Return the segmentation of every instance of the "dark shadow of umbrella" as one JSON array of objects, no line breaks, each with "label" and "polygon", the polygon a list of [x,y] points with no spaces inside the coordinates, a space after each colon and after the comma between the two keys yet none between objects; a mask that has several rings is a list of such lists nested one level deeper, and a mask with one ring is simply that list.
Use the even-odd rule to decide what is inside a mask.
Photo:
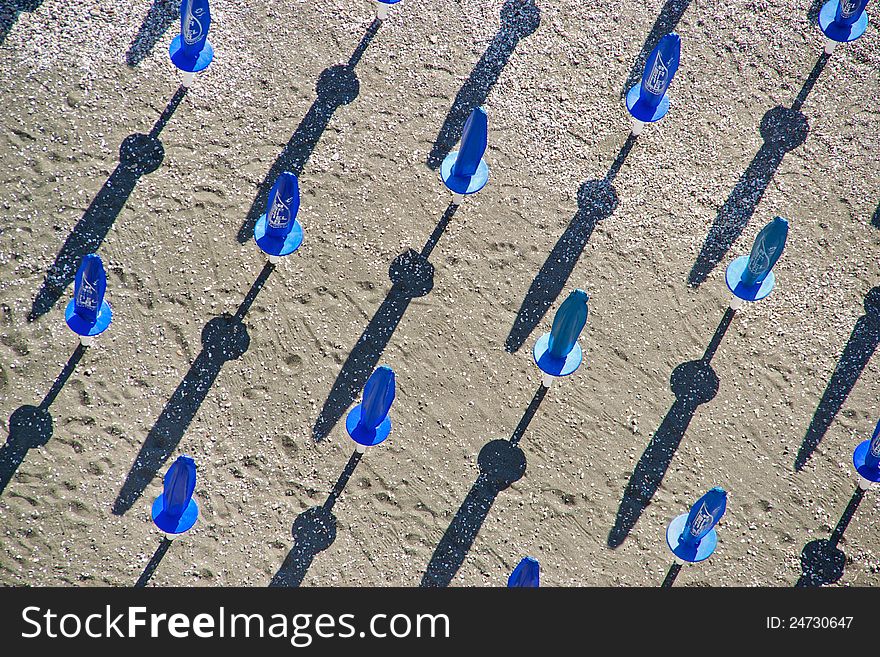
[{"label": "dark shadow of umbrella", "polygon": [[0,46],[5,40],[17,20],[20,13],[36,11],[44,0],[0,0]]},{"label": "dark shadow of umbrella", "polygon": [[872,218],[871,223],[875,228],[880,228],[880,205],[879,203],[874,213]]},{"label": "dark shadow of umbrella", "polygon": [[38,406],[24,405],[16,409],[9,418],[9,433],[6,442],[0,451],[0,494],[6,487],[31,448],[40,447],[48,443],[53,433],[53,420],[49,408],[71,375],[84,354],[85,349],[82,345],[78,345],[47,394]]},{"label": "dark shadow of umbrella", "polygon": [[718,392],[719,382],[717,375],[711,366],[711,360],[733,317],[734,311],[728,308],[701,360],[682,363],[673,370],[670,381],[676,399],[638,461],[623,494],[614,525],[606,542],[611,549],[620,546],[627,537],[660,486],[668,468],[698,407],[712,400]]},{"label": "dark shadow of umbrella", "polygon": [[126,54],[126,64],[131,67],[136,66],[149,55],[156,43],[161,39],[167,28],[180,18],[180,3],[175,0],[154,0],[145,17],[134,40]]},{"label": "dark shadow of umbrella", "polygon": [[640,82],[648,55],[655,48],[662,37],[674,30],[692,0],[667,0],[662,8],[635,61],[620,93],[621,99],[625,98],[626,94],[631,87]]},{"label": "dark shadow of umbrella", "polygon": [[637,138],[630,135],[620,150],[606,177],[601,180],[591,180],[582,184],[577,194],[578,210],[548,256],[532,283],[521,305],[505,343],[505,349],[512,354],[519,349],[550,308],[564,288],[586,245],[598,223],[612,215],[618,205],[618,197],[612,183]]},{"label": "dark shadow of umbrella", "polygon": [[427,158],[426,163],[431,169],[437,169],[445,157],[460,140],[463,127],[465,122],[473,110],[484,103],[493,87],[498,80],[520,39],[532,34],[540,25],[540,10],[533,0],[506,0],[501,10],[501,25],[486,50],[457,94]]},{"label": "dark shadow of umbrella", "polygon": [[880,342],[880,287],[874,287],[867,293],[864,302],[865,314],[858,319],[810,423],[795,461],[795,468],[798,472],[803,468],[827,432]]},{"label": "dark shadow of umbrella", "polygon": [[806,544],[802,552],[801,559],[802,574],[797,583],[796,587],[818,587],[836,582],[842,577],[846,561],[845,554],[837,547],[847,527],[859,505],[865,492],[860,488],[856,488],[845,510],[831,535],[830,539],[817,539]]},{"label": "dark shadow of umbrella", "polygon": [[525,455],[518,444],[546,394],[547,389],[540,386],[514,432],[510,440],[496,439],[484,445],[478,456],[479,475],[440,541],[431,558],[421,581],[420,587],[445,587],[450,584],[472,546],[498,494],[523,477],[527,464]]},{"label": "dark shadow of umbrella", "polygon": [[362,453],[354,452],[350,458],[343,472],[333,488],[326,502],[321,506],[311,507],[298,516],[294,522],[292,532],[294,544],[281,566],[270,582],[269,587],[296,587],[300,586],[308,569],[318,553],[330,547],[335,540],[336,535],[337,521],[332,509],[362,457]]},{"label": "dark shadow of umbrella", "polygon": [[135,588],[141,587],[145,587],[153,575],[158,566],[173,542],[166,537],[163,537],[156,551],[148,563],[145,569],[137,581],[134,585]]},{"label": "dark shadow of umbrella", "polygon": [[267,173],[238,232],[237,239],[242,245],[252,239],[256,221],[265,211],[269,193],[278,176],[285,171],[300,175],[337,109],[354,101],[359,94],[359,81],[355,71],[355,67],[380,26],[382,22],[374,19],[347,63],[334,65],[322,71],[316,84],[316,99]]},{"label": "dark shadow of umbrella", "polygon": [[74,278],[82,257],[98,250],[113,224],[127,201],[140,177],[158,169],[164,159],[164,149],[158,136],[186,94],[186,88],[180,86],[149,134],[136,133],[126,137],[120,148],[120,162],[72,230],[58,254],[33,302],[28,321],[34,321],[51,309]]},{"label": "dark shadow of umbrella", "polygon": [[202,404],[224,364],[228,361],[240,358],[248,349],[250,342],[248,332],[243,320],[251,305],[274,269],[274,265],[267,263],[254,283],[234,316],[224,315],[211,319],[203,329],[201,337],[203,347],[187,373],[170,398],[146,438],[113,505],[112,512],[117,515],[122,515],[130,509],[165,462],[176,448]]},{"label": "dark shadow of umbrella", "polygon": [[682,567],[681,564],[673,563],[670,567],[662,583],[661,584],[661,588],[667,588],[671,587],[674,583]]},{"label": "dark shadow of umbrella", "polygon": [[818,17],[821,9],[827,0],[812,0],[811,4],[806,15],[811,28],[816,28],[818,23]]},{"label": "dark shadow of umbrella", "polygon": [[702,284],[743,232],[786,153],[802,145],[808,136],[809,128],[806,118],[800,110],[827,62],[829,55],[821,54],[790,109],[779,105],[768,111],[761,120],[760,131],[764,143],[734,187],[724,204],[719,211],[688,277],[688,284],[696,286]]},{"label": "dark shadow of umbrella", "polygon": [[459,206],[450,204],[420,253],[410,249],[396,257],[389,269],[392,287],[344,362],[313,428],[313,438],[317,441],[324,439],[330,432],[346,410],[357,397],[376,366],[390,339],[413,298],[425,296],[433,289],[434,268],[428,259],[448,224]]}]

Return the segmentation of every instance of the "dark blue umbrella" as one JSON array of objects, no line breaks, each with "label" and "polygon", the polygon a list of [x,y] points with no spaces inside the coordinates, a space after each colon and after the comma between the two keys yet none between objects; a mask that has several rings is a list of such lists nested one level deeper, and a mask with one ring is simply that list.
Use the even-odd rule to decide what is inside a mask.
[{"label": "dark blue umbrella", "polygon": [[154,502],[152,506],[152,517],[155,524],[167,535],[176,535],[188,531],[196,522],[199,512],[196,502],[193,498],[196,481],[196,467],[194,461],[191,457],[183,455],[177,458],[165,475],[163,482],[163,492]]},{"label": "dark blue umbrella", "polygon": [[269,256],[269,261],[275,265],[282,256],[286,256],[297,250],[303,241],[303,228],[296,218],[300,204],[300,194],[297,176],[291,172],[283,172],[278,176],[268,196],[266,212],[257,221],[254,228],[254,237],[259,248]]},{"label": "dark blue umbrella", "polygon": [[675,556],[678,563],[686,562],[695,563],[707,559],[714,551],[717,545],[717,533],[714,528],[726,510],[727,494],[722,488],[714,487],[698,500],[691,508],[689,513],[678,516],[668,526],[666,537],[668,546]]},{"label": "dark blue umbrella", "polygon": [[758,301],[769,295],[775,285],[776,279],[772,269],[782,254],[786,243],[789,227],[787,220],[777,216],[758,233],[749,256],[740,257],[731,262],[726,271],[726,282],[735,299],[731,302],[731,308],[739,308],[743,301]]},{"label": "dark blue umbrella", "polygon": [[374,0],[376,9],[377,17],[380,20],[384,20],[388,18],[388,10],[390,5],[397,4],[401,0]]},{"label": "dark blue umbrella", "polygon": [[180,70],[184,72],[183,79],[183,86],[187,87],[191,85],[195,73],[206,69],[213,59],[214,53],[213,47],[207,38],[211,22],[211,16],[208,0],[182,0],[180,12],[181,18],[181,25],[180,34],[175,37],[169,46],[169,53],[172,63]]},{"label": "dark blue umbrella", "polygon": [[463,128],[460,149],[448,154],[441,163],[440,172],[445,185],[453,192],[453,203],[458,205],[463,201],[463,197],[480,191],[488,182],[489,168],[483,157],[487,144],[487,115],[484,108],[476,107],[471,113]]},{"label": "dark blue umbrella", "polygon": [[545,375],[542,382],[545,387],[550,387],[554,378],[569,375],[579,367],[583,359],[582,347],[577,342],[586,322],[588,313],[588,294],[580,289],[574,289],[557,310],[550,332],[541,336],[536,343],[533,352],[535,362]]},{"label": "dark blue umbrella", "polygon": [[112,313],[109,303],[105,300],[106,276],[101,259],[97,254],[89,254],[84,257],[75,276],[74,294],[65,311],[66,322],[70,329],[80,336],[81,343],[86,347],[91,343],[91,339],[106,330],[112,320]]},{"label": "dark blue umbrella", "polygon": [[874,483],[880,481],[880,423],[879,421],[871,438],[860,443],[855,449],[853,455],[853,463],[856,470],[860,477],[860,488],[865,491]]},{"label": "dark blue umbrella", "polygon": [[626,95],[626,106],[632,117],[632,134],[640,135],[645,123],[656,122],[663,118],[669,110],[670,102],[667,90],[679,66],[680,54],[680,37],[673,32],[662,37],[647,58],[642,78],[639,84],[633,86]]},{"label": "dark blue umbrella", "polygon": [[508,587],[539,587],[540,573],[539,561],[531,556],[525,556],[519,563],[508,578]]},{"label": "dark blue umbrella", "polygon": [[354,407],[349,413],[346,419],[346,428],[350,436],[357,444],[357,450],[362,453],[370,446],[378,445],[387,438],[391,430],[391,422],[388,414],[395,396],[395,377],[393,371],[388,366],[381,366],[372,373],[364,388],[362,403]]},{"label": "dark blue umbrella", "polygon": [[839,43],[844,43],[852,41],[860,37],[865,33],[868,23],[868,15],[866,11],[867,0],[830,0],[822,6],[818,18],[820,28],[826,37],[825,52],[830,55]]}]

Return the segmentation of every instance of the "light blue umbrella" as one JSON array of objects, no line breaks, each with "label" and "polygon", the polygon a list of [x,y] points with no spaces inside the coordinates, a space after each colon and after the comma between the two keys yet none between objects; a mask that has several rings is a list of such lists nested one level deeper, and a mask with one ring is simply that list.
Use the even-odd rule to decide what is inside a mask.
[{"label": "light blue umbrella", "polygon": [[460,149],[450,153],[444,158],[440,168],[441,177],[448,189],[453,192],[453,204],[460,205],[466,195],[474,194],[482,189],[488,181],[489,168],[483,156],[487,146],[487,114],[483,107],[475,107],[463,127]]},{"label": "light blue umbrella", "polygon": [[717,533],[714,528],[726,511],[727,494],[721,487],[714,487],[698,500],[691,508],[689,513],[678,516],[668,526],[666,536],[667,544],[679,563],[686,562],[695,563],[707,559],[714,551],[717,545]]},{"label": "light blue umbrella", "polygon": [[583,359],[582,347],[577,342],[586,322],[588,313],[588,294],[583,290],[575,288],[557,310],[550,332],[543,335],[537,341],[533,350],[534,359],[537,365],[544,373],[543,385],[548,388],[555,377],[569,376],[580,366]]},{"label": "light blue umbrella", "polygon": [[782,254],[786,243],[789,227],[787,220],[777,216],[758,233],[749,255],[736,258],[727,268],[725,278],[728,289],[735,295],[730,307],[736,309],[740,307],[743,301],[757,302],[769,295],[775,285],[776,279],[772,269]]}]

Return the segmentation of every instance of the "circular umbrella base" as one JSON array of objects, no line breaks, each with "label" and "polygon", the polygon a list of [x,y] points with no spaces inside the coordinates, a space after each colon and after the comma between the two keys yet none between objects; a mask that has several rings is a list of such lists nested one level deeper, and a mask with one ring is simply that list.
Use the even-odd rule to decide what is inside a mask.
[{"label": "circular umbrella base", "polygon": [[839,43],[843,43],[850,42],[860,37],[865,33],[868,23],[868,17],[867,12],[863,10],[862,14],[856,22],[850,25],[839,25],[834,23],[836,12],[839,5],[839,0],[830,0],[822,6],[819,14],[818,21],[820,28],[827,38]]},{"label": "circular umbrella base", "polygon": [[195,500],[191,499],[188,505],[182,514],[178,517],[167,514],[163,509],[164,494],[161,494],[154,502],[151,510],[152,518],[157,527],[165,533],[169,535],[176,535],[187,531],[192,528],[198,517],[199,511]]},{"label": "circular umbrella base", "polygon": [[362,446],[369,447],[377,445],[383,442],[389,436],[391,429],[391,421],[387,416],[377,428],[373,429],[369,429],[359,425],[362,413],[362,405],[359,404],[352,409],[346,418],[346,428],[353,441]]},{"label": "circular umbrella base", "polygon": [[550,333],[546,333],[538,339],[533,350],[533,357],[538,367],[545,373],[557,377],[567,376],[574,372],[580,365],[583,359],[583,354],[581,346],[576,342],[569,353],[565,358],[556,358],[550,353],[549,346]]},{"label": "circular umbrella base", "polygon": [[457,176],[452,174],[453,167],[458,157],[459,151],[455,151],[447,155],[441,164],[440,170],[442,181],[454,194],[469,195],[475,193],[481,190],[487,183],[489,175],[489,168],[484,159],[481,159],[476,172],[471,176]]},{"label": "circular umbrella base", "polygon": [[869,450],[871,439],[861,442],[855,449],[853,455],[853,464],[856,470],[861,477],[869,482],[874,483],[880,482],[880,469],[874,468],[866,464],[866,459]]},{"label": "circular umbrella base", "polygon": [[65,320],[70,329],[80,336],[91,337],[98,335],[107,329],[112,320],[112,310],[106,300],[102,301],[101,307],[94,323],[90,323],[86,321],[79,315],[75,311],[75,302],[72,298],[65,309]]},{"label": "circular umbrella base", "polygon": [[285,256],[289,255],[298,249],[302,243],[303,239],[303,230],[301,224],[295,219],[292,220],[293,224],[290,231],[284,239],[267,234],[268,222],[266,214],[262,214],[257,221],[254,228],[254,239],[261,250],[269,256]]},{"label": "circular umbrella base", "polygon": [[650,123],[658,121],[666,115],[670,106],[670,101],[668,93],[664,94],[659,103],[655,105],[645,102],[644,98],[640,95],[641,85],[637,84],[628,91],[626,97],[626,105],[628,110],[632,117],[644,123]]},{"label": "circular umbrella base", "polygon": [[194,57],[186,52],[183,47],[183,43],[179,33],[173,40],[169,47],[169,53],[172,63],[179,69],[185,72],[194,73],[204,70],[212,62],[214,55],[214,49],[210,42],[206,40],[203,48],[198,56]]},{"label": "circular umbrella base", "polygon": [[688,514],[683,514],[676,517],[669,525],[666,534],[666,543],[677,559],[690,563],[696,563],[705,560],[713,553],[717,546],[717,533],[714,528],[695,545],[683,545],[678,542],[686,524]]},{"label": "circular umbrella base", "polygon": [[768,296],[775,286],[776,278],[773,271],[769,272],[763,282],[750,285],[744,284],[741,279],[749,260],[749,256],[740,256],[728,265],[725,276],[726,284],[733,295],[743,300],[752,302],[761,300]]}]

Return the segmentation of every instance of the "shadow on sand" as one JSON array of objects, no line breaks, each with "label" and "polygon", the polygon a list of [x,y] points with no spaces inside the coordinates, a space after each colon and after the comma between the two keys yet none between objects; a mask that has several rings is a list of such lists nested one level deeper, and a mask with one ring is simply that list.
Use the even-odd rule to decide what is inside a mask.
[{"label": "shadow on sand", "polygon": [[136,66],[148,56],[157,42],[162,38],[167,28],[180,19],[180,2],[176,0],[154,0],[147,13],[137,33],[126,54],[126,64],[131,67]]},{"label": "shadow on sand", "polygon": [[18,18],[22,12],[34,12],[39,8],[44,0],[0,0],[0,45],[2,45]]},{"label": "shadow on sand", "polygon": [[378,31],[381,21],[374,19],[347,63],[334,65],[321,72],[316,84],[316,98],[289,140],[268,171],[237,234],[238,242],[243,244],[252,239],[255,224],[266,208],[269,192],[280,174],[287,171],[300,175],[337,109],[354,101],[359,94],[360,84],[355,71],[355,66]]},{"label": "shadow on sand", "polygon": [[617,207],[618,197],[612,183],[637,139],[631,134],[618,153],[607,175],[601,180],[591,180],[582,184],[577,194],[578,210],[549,254],[526,294],[505,342],[505,349],[512,354],[519,349],[550,308],[564,288],[596,226],[603,220],[611,216]]},{"label": "shadow on sand", "polygon": [[120,162],[72,230],[48,271],[43,283],[34,300],[28,317],[28,321],[34,321],[50,310],[74,279],[78,267],[83,257],[98,250],[128,199],[141,176],[157,171],[164,158],[164,150],[159,135],[186,94],[185,87],[179,87],[149,134],[136,133],[126,137],[120,148]]},{"label": "shadow on sand", "polygon": [[617,514],[615,523],[608,536],[607,545],[615,549],[623,543],[660,486],[668,468],[698,407],[712,400],[718,392],[719,380],[711,365],[711,361],[736,312],[728,308],[717,328],[701,360],[681,363],[673,370],[670,381],[675,401],[646,447],[635,468],[625,489]]},{"label": "shadow on sand", "polygon": [[501,10],[501,25],[486,50],[457,94],[427,158],[426,163],[431,169],[438,169],[444,158],[460,140],[464,124],[474,108],[482,105],[486,100],[491,90],[498,80],[520,39],[532,34],[540,26],[540,10],[534,0],[506,0]]},{"label": "shadow on sand", "polygon": [[149,432],[113,505],[113,513],[120,516],[129,510],[168,458],[174,452],[207,395],[224,364],[228,361],[240,358],[248,350],[250,339],[243,319],[274,268],[274,264],[266,263],[234,316],[224,315],[212,319],[204,326],[201,337],[203,348],[163,409],[159,417]]},{"label": "shadow on sand", "polygon": [[864,302],[865,314],[858,319],[835,369],[828,383],[808,428],[795,461],[795,468],[798,472],[803,468],[827,432],[831,424],[839,412],[880,342],[880,287],[874,287],[867,293]]},{"label": "shadow on sand", "polygon": [[78,345],[45,397],[38,406],[26,405],[17,408],[9,417],[9,433],[6,442],[0,450],[0,494],[4,491],[30,449],[46,445],[53,435],[53,420],[49,408],[73,372],[85,352],[85,347]]},{"label": "shadow on sand", "polygon": [[703,283],[743,232],[786,153],[802,145],[808,136],[809,128],[806,118],[800,110],[827,62],[828,56],[823,53],[819,58],[791,107],[777,106],[768,111],[761,120],[760,131],[764,143],[736,184],[717,215],[688,277],[688,283],[696,287]]},{"label": "shadow on sand", "polygon": [[294,522],[292,529],[294,544],[281,566],[270,582],[269,587],[296,587],[300,586],[308,569],[318,553],[330,547],[335,540],[336,535],[337,521],[332,511],[333,507],[350,479],[362,456],[360,452],[354,452],[333,488],[328,498],[322,506],[311,507],[299,515]]},{"label": "shadow on sand", "polygon": [[509,440],[493,440],[484,445],[478,456],[479,475],[440,541],[432,556],[421,581],[420,587],[445,587],[449,585],[463,563],[479,532],[498,494],[520,479],[525,474],[527,462],[519,443],[547,392],[547,388],[540,386]]},{"label": "shadow on sand", "polygon": [[865,493],[861,488],[856,488],[844,512],[832,533],[830,539],[817,539],[806,544],[802,552],[801,559],[802,574],[797,583],[796,587],[816,587],[834,583],[842,577],[846,562],[845,554],[837,547],[847,527],[859,505]]},{"label": "shadow on sand", "polygon": [[412,299],[427,295],[433,288],[434,267],[428,259],[459,206],[450,204],[446,210],[420,253],[409,248],[392,262],[389,271],[392,287],[344,362],[313,428],[313,436],[316,441],[323,440],[330,432],[346,410],[357,397],[373,371]]}]

